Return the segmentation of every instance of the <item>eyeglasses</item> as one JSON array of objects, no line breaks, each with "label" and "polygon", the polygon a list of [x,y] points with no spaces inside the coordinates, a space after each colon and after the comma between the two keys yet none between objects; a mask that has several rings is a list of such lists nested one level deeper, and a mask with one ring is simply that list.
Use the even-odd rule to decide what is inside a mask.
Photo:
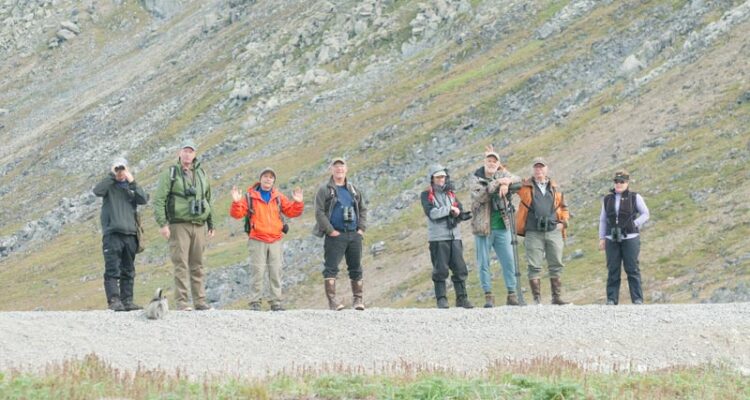
[{"label": "eyeglasses", "polygon": [[615,178],[614,183],[619,184],[623,184],[627,182],[626,180],[620,179],[616,179]]}]

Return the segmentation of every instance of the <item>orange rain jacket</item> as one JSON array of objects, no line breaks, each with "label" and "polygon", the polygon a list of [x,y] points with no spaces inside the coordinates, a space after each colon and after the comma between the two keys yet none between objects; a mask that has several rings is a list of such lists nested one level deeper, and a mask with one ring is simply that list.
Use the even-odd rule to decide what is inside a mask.
[{"label": "orange rain jacket", "polygon": [[[304,203],[290,200],[275,188],[272,188],[270,203],[265,203],[262,199],[259,190],[259,183],[257,183],[247,189],[247,191],[250,195],[253,207],[253,214],[251,215],[250,222],[251,229],[249,234],[249,238],[268,243],[272,243],[279,240],[283,237],[282,229],[283,223],[280,213],[280,211],[286,216],[290,218],[298,217],[302,214],[304,207]],[[248,205],[245,197],[239,201],[231,203],[230,214],[234,219],[242,219],[247,215]],[[280,208],[277,198],[280,198],[281,207]]]}]

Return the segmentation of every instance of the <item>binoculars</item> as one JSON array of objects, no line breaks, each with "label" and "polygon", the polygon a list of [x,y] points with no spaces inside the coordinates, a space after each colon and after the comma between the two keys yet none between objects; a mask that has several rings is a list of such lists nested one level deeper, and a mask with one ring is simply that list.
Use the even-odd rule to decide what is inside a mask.
[{"label": "binoculars", "polygon": [[554,221],[547,217],[540,217],[542,218],[537,218],[537,222],[536,226],[538,231],[546,232],[547,231],[551,231],[555,229],[556,225],[555,221]]},{"label": "binoculars", "polygon": [[614,227],[611,229],[611,233],[612,241],[615,242],[621,242],[624,238],[623,232],[622,231],[620,227]]},{"label": "binoculars", "polygon": [[119,165],[114,168],[115,173],[116,172],[119,172],[125,170],[126,167],[123,165]]},{"label": "binoculars", "polygon": [[189,208],[191,216],[192,215],[202,215],[205,209],[204,205],[203,200],[192,199],[189,203]]},{"label": "binoculars", "polygon": [[196,189],[193,187],[186,187],[184,191],[185,196],[195,196],[197,193]]},{"label": "binoculars", "polygon": [[350,207],[343,207],[343,221],[347,223],[353,222],[356,216],[354,207],[352,206],[348,206]]}]

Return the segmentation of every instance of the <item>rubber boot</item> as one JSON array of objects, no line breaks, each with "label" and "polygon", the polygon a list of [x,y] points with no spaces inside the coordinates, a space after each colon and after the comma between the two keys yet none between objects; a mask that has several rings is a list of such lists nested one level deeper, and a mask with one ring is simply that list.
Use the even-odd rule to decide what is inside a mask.
[{"label": "rubber boot", "polygon": [[353,297],[353,308],[356,310],[364,310],[365,306],[363,300],[363,280],[351,280],[351,284]]},{"label": "rubber boot", "polygon": [[529,284],[532,292],[533,300],[535,305],[541,305],[541,285],[540,280],[539,278],[529,279]]},{"label": "rubber boot", "polygon": [[449,308],[449,304],[447,298],[447,294],[446,285],[445,281],[434,281],[434,285],[435,295],[437,303],[437,308],[445,309]]},{"label": "rubber boot", "polygon": [[506,303],[506,305],[511,306],[519,306],[518,298],[515,292],[509,292],[507,296]]},{"label": "rubber boot", "polygon": [[474,308],[473,304],[468,300],[468,298],[465,286],[465,282],[454,282],[454,287],[456,294],[456,307],[460,307],[462,308],[469,309]]},{"label": "rubber boot", "polygon": [[490,292],[485,292],[485,301],[484,308],[493,308],[494,306],[494,295]]},{"label": "rubber boot", "polygon": [[343,309],[344,305],[339,302],[336,297],[336,278],[325,278],[324,283],[325,293],[328,300],[329,309],[335,311],[339,311]]},{"label": "rubber boot", "polygon": [[126,311],[124,306],[120,299],[120,291],[117,279],[105,279],[104,284],[105,293],[107,298],[108,308],[114,311]]},{"label": "rubber boot", "polygon": [[120,279],[120,285],[121,297],[122,303],[126,311],[142,310],[142,307],[138,305],[133,302],[133,293],[134,281],[127,279]]},{"label": "rubber boot", "polygon": [[559,277],[554,278],[550,278],[550,281],[552,293],[552,304],[557,305],[566,305],[571,303],[564,301],[561,297],[561,281]]}]

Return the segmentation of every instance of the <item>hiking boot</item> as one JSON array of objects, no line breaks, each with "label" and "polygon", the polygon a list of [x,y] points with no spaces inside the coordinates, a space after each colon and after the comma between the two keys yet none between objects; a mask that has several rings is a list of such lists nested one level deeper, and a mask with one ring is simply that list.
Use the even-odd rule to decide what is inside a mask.
[{"label": "hiking boot", "polygon": [[441,298],[437,298],[437,308],[442,309],[448,309],[449,307],[449,303],[446,297],[439,297]]},{"label": "hiking boot", "polygon": [[529,279],[529,284],[532,292],[534,304],[537,305],[541,305],[541,286],[540,279],[536,278],[532,279]]},{"label": "hiking boot", "polygon": [[126,301],[122,303],[126,311],[132,311],[141,310],[144,308],[136,304],[131,301]]},{"label": "hiking boot", "polygon": [[356,281],[351,279],[351,284],[353,296],[353,308],[360,311],[366,309],[363,301],[363,281],[361,280]]},{"label": "hiking boot", "polygon": [[485,301],[484,308],[493,308],[494,306],[494,295],[490,292],[485,292]]},{"label": "hiking boot", "polygon": [[515,292],[509,292],[507,296],[506,303],[506,305],[511,306],[519,306],[518,298]]},{"label": "hiking boot", "polygon": [[127,311],[125,307],[118,297],[113,297],[110,302],[108,306],[109,309],[117,312],[126,311]]},{"label": "hiking boot", "polygon": [[571,303],[564,301],[561,297],[561,281],[559,277],[554,278],[550,278],[550,281],[552,293],[552,305],[566,305]]},{"label": "hiking boot", "polygon": [[456,298],[456,307],[460,307],[462,308],[469,309],[474,308],[473,304],[470,302],[467,296],[461,296]]},{"label": "hiking boot", "polygon": [[606,303],[606,305],[616,305],[615,301],[610,299],[608,299]]},{"label": "hiking boot", "polygon": [[249,305],[249,309],[252,311],[260,311],[262,310],[260,302],[250,302]]},{"label": "hiking boot", "polygon": [[632,302],[634,303],[632,304],[637,305],[643,305],[643,301],[642,299],[638,299]]},{"label": "hiking boot", "polygon": [[272,303],[270,306],[270,310],[273,311],[285,311],[285,308],[280,304],[282,303]]},{"label": "hiking boot", "polygon": [[339,311],[343,309],[344,305],[340,303],[336,297],[336,278],[325,278],[324,281],[324,287],[326,296],[328,300],[329,309],[335,311]]},{"label": "hiking boot", "polygon": [[213,310],[213,308],[207,304],[203,303],[205,304],[199,304],[195,306],[195,310],[198,311],[206,311]]}]

